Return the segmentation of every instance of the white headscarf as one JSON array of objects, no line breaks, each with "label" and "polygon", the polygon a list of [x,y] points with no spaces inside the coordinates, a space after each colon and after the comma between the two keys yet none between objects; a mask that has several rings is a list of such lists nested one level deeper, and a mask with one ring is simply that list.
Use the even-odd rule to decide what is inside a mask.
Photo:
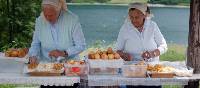
[{"label": "white headscarf", "polygon": [[130,3],[129,6],[129,11],[132,7],[133,8],[140,10],[145,16],[146,14],[147,8],[147,4],[145,3]]},{"label": "white headscarf", "polygon": [[65,0],[42,0],[42,5],[50,5],[54,6],[59,9],[66,10],[67,10],[67,5]]}]

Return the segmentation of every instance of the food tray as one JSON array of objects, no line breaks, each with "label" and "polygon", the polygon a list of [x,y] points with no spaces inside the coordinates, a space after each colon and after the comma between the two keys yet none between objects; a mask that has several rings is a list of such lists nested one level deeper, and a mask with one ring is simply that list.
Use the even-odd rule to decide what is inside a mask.
[{"label": "food tray", "polygon": [[28,69],[28,66],[25,66],[24,68],[24,72],[22,72],[31,76],[61,76],[62,73],[64,73],[64,66],[62,69],[58,70],[53,69],[51,70],[45,71],[43,70],[39,71],[35,68],[36,69]]},{"label": "food tray", "polygon": [[155,72],[151,72],[153,73],[149,73],[152,79],[153,78],[172,78],[176,75],[173,73],[163,73]]},{"label": "food tray", "polygon": [[58,72],[28,72],[27,74],[31,76],[61,76],[62,73]]}]

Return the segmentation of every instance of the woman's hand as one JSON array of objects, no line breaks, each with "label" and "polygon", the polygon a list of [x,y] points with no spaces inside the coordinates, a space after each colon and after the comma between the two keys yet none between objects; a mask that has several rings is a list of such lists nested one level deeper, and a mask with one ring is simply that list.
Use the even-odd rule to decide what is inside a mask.
[{"label": "woman's hand", "polygon": [[157,49],[153,50],[155,51],[147,51],[142,54],[142,57],[146,59],[153,58],[159,56],[160,56],[160,51]]},{"label": "woman's hand", "polygon": [[49,57],[53,57],[58,58],[59,56],[66,57],[66,55],[64,51],[54,50],[49,52]]},{"label": "woman's hand", "polygon": [[31,56],[33,57],[29,57],[29,64],[38,64],[38,60],[36,56]]},{"label": "woman's hand", "polygon": [[120,56],[120,57],[126,61],[132,61],[132,56],[128,53],[124,53],[123,51],[119,50],[117,52]]},{"label": "woman's hand", "polygon": [[142,58],[147,59],[148,59],[152,57],[150,52],[148,51],[144,52],[143,51]]}]

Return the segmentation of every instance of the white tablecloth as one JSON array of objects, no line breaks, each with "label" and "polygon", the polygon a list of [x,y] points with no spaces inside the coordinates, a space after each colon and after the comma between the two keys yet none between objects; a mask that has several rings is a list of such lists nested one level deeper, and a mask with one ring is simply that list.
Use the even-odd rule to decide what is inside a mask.
[{"label": "white tablecloth", "polygon": [[94,75],[89,75],[88,78],[88,85],[91,86],[109,86],[124,85],[145,85],[150,86],[150,85],[154,86],[159,85],[187,85],[189,80],[189,78],[187,77],[183,77],[167,78],[129,78],[123,77],[119,75],[118,76],[114,76],[110,75],[111,76]]},{"label": "white tablecloth", "polygon": [[36,77],[30,76],[32,77],[25,75],[20,74],[8,73],[0,73],[0,84],[32,84],[43,85],[47,86],[48,85],[53,86],[51,85],[60,86],[71,86],[75,83],[80,83],[80,77],[74,77],[58,76],[42,77]]}]

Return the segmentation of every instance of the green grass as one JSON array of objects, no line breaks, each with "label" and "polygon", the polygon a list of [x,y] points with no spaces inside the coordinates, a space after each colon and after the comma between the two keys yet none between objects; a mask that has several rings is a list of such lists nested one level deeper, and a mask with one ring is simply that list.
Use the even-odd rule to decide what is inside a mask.
[{"label": "green grass", "polygon": [[184,88],[180,85],[165,85],[163,86],[161,87],[163,88]]},{"label": "green grass", "polygon": [[0,88],[15,88],[17,86],[13,85],[6,84],[2,84],[1,83]]},{"label": "green grass", "polygon": [[168,44],[168,51],[162,55],[160,56],[160,60],[163,61],[184,61],[186,56],[186,46],[182,45],[174,44]]}]

